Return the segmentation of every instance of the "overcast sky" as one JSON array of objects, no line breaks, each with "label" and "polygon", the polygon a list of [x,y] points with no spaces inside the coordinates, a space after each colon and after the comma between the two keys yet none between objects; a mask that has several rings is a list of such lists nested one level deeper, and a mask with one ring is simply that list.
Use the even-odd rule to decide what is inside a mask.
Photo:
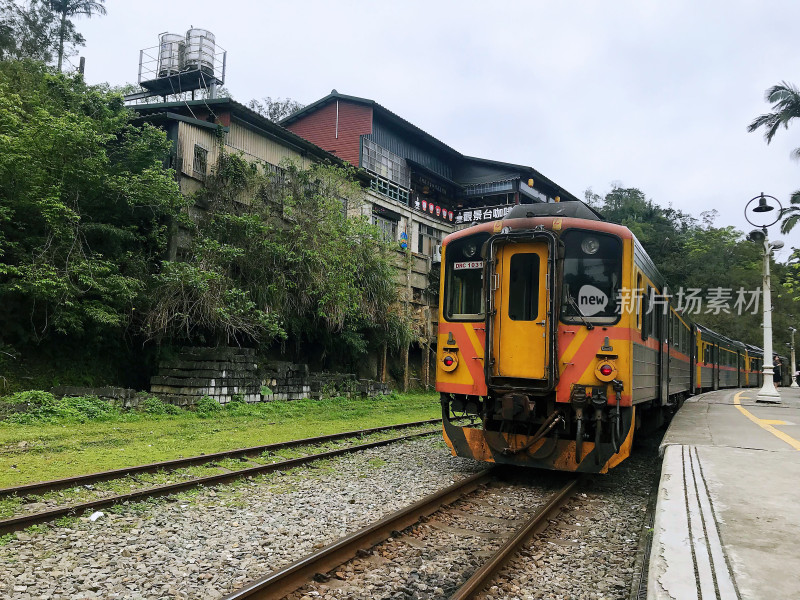
[{"label": "overcast sky", "polygon": [[[800,145],[800,123],[779,132],[769,147],[760,133],[747,133],[746,126],[768,108],[763,92],[783,80],[800,85],[798,30],[800,3],[796,0],[655,0],[417,1],[373,2],[350,0],[325,1],[107,0],[108,15],[75,22],[86,38],[86,79],[91,83],[108,82],[115,85],[136,81],[139,49],[156,45],[160,32],[184,33],[191,26],[209,29],[228,52],[226,86],[240,103],[266,96],[289,97],[307,105],[336,89],[341,93],[372,99],[466,155],[530,165],[580,198],[588,188],[603,195],[615,184],[641,189],[649,198],[699,216],[703,210],[719,210],[718,224],[748,228],[742,215],[745,202],[763,191],[787,203],[791,192],[800,188],[800,163],[789,158],[791,149]],[[800,247],[800,226],[783,240]]]}]

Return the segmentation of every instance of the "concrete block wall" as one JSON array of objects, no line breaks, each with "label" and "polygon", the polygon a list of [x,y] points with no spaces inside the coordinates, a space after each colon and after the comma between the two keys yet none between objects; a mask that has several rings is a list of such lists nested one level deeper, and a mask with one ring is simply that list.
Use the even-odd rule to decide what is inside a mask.
[{"label": "concrete block wall", "polygon": [[174,404],[183,406],[195,404],[200,397],[209,396],[221,404],[226,404],[238,396],[246,402],[261,402],[261,382],[253,348],[185,348],[176,357],[162,361],[159,366],[158,375],[151,377],[150,392]]},{"label": "concrete block wall", "polygon": [[355,375],[329,372],[311,373],[307,365],[283,361],[267,361],[259,364],[253,349],[239,348],[185,348],[174,358],[162,361],[157,375],[151,378],[151,392],[164,400],[180,406],[194,405],[202,396],[209,396],[221,404],[226,404],[239,395],[245,402],[251,402],[344,396],[362,396],[371,397],[381,394],[388,394],[391,390],[388,384],[366,379],[357,379]]}]

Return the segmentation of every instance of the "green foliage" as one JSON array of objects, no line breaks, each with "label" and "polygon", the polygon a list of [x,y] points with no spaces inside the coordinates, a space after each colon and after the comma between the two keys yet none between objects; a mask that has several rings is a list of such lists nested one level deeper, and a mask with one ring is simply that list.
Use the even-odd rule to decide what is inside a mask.
[{"label": "green foliage", "polygon": [[90,18],[93,14],[106,15],[106,10],[104,6],[105,0],[47,0],[47,4],[58,16],[58,41],[59,39],[57,68],[60,72],[62,65],[62,60],[65,54],[65,42],[70,31],[74,31],[74,26],[68,18],[82,15]]},{"label": "green foliage", "polygon": [[22,424],[51,423],[84,423],[88,421],[100,421],[111,420],[119,416],[120,410],[109,402],[93,396],[55,398],[50,392],[36,391],[26,391],[17,393],[3,399],[3,402],[18,405],[27,405],[27,411],[13,414],[6,418],[7,422]]},{"label": "green foliage", "polygon": [[167,224],[183,203],[172,174],[162,166],[170,147],[163,132],[149,126],[133,126],[120,97],[97,87],[86,86],[80,78],[54,74],[33,62],[0,62],[0,198],[0,328],[6,341],[16,345],[45,339],[55,332],[78,337],[120,332],[132,322],[135,309],[145,302],[146,283],[166,248]]},{"label": "green foliage", "polygon": [[247,107],[274,122],[278,122],[296,112],[304,107],[301,103],[289,98],[283,99],[279,98],[265,97],[261,101],[254,99],[249,102]]},{"label": "green foliage", "polygon": [[[771,87],[766,91],[765,99],[768,103],[772,103],[772,111],[761,115],[752,121],[748,127],[748,132],[755,132],[760,128],[764,128],[764,136],[767,144],[771,143],[774,136],[781,127],[788,129],[790,123],[800,117],[800,90],[794,85],[785,81]],[[800,220],[800,190],[793,192],[790,198],[790,205],[783,208],[781,215],[783,219],[780,230],[784,233],[789,233]],[[800,158],[800,147],[793,149],[791,156],[796,159]]]},{"label": "green foliage", "polygon": [[[707,312],[707,305],[703,305],[701,314],[688,315],[690,319],[716,330],[732,338],[759,346],[763,344],[761,324],[761,299],[756,314],[752,314],[752,307],[740,316],[734,306],[737,292],[740,288],[749,293],[760,289],[763,260],[760,246],[744,240],[744,234],[732,227],[715,227],[713,222],[716,215],[714,211],[702,214],[702,223],[681,211],[657,205],[638,189],[616,187],[603,197],[588,191],[586,195],[587,201],[610,221],[625,225],[636,235],[674,293],[679,290],[700,289],[704,298],[708,291],[718,288],[729,289],[732,296],[728,312]],[[800,316],[800,278],[795,267],[773,263],[772,272],[773,291],[772,295],[775,348],[783,353],[783,344],[788,340],[787,329],[793,323],[794,315]]]},{"label": "green foliage", "polygon": [[29,0],[23,3],[13,0],[0,0],[0,60],[28,58],[48,63],[58,56],[60,46],[65,55],[72,55],[74,47],[84,45],[85,41],[82,35],[77,32],[72,21],[66,19],[62,22],[60,18],[54,11],[48,0]]},{"label": "green foliage", "polygon": [[195,411],[197,415],[204,418],[213,416],[215,414],[223,410],[223,407],[214,399],[208,396],[204,396],[195,404]]},{"label": "green foliage", "polygon": [[153,396],[149,396],[140,403],[140,410],[150,415],[173,415],[181,413],[181,409],[174,405],[162,401],[158,398]]},{"label": "green foliage", "polygon": [[391,251],[375,227],[363,217],[346,215],[359,215],[362,192],[349,169],[317,164],[305,169],[287,161],[278,174],[262,165],[249,163],[238,155],[221,153],[220,160],[197,201],[208,208],[199,223],[185,222],[193,233],[187,261],[179,263],[165,263],[152,291],[154,304],[145,321],[150,335],[203,343],[230,342],[249,343],[288,340],[298,344],[308,341],[339,357],[353,359],[367,351],[370,340],[397,337],[404,328],[393,309],[398,297]]}]

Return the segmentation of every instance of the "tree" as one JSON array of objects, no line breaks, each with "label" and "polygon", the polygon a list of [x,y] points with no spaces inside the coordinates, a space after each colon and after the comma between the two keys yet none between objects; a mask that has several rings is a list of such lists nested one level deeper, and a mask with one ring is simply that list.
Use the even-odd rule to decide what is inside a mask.
[{"label": "tree", "polygon": [[347,217],[358,213],[363,194],[350,169],[318,163],[306,169],[285,161],[278,172],[264,164],[250,163],[239,155],[222,152],[216,166],[196,201],[206,212],[197,222],[185,218],[183,224],[192,234],[183,262],[166,262],[150,295],[154,301],[146,322],[149,334],[156,339],[186,340],[195,343],[243,343],[268,345],[277,339],[299,351],[304,346],[316,351],[315,360],[334,355],[341,362],[352,362],[380,340],[395,345],[409,337],[407,320],[397,311],[398,295],[390,246],[383,241],[377,228],[362,217]]},{"label": "tree", "polygon": [[[765,96],[766,101],[773,104],[771,112],[758,116],[748,127],[748,132],[753,132],[763,127],[765,140],[769,144],[780,127],[787,129],[792,121],[800,116],[800,90],[792,84],[784,82],[767,89]],[[783,218],[781,229],[783,233],[789,233],[800,220],[800,190],[796,190],[790,197],[791,206],[784,208],[780,214]],[[791,154],[793,158],[800,159],[800,147],[793,149]]]},{"label": "tree", "polygon": [[[684,316],[729,336],[758,346],[762,344],[761,314],[754,300],[760,301],[762,259],[759,246],[744,239],[743,233],[731,227],[714,227],[715,210],[701,213],[701,222],[680,211],[658,205],[638,189],[615,186],[604,197],[587,190],[586,200],[609,220],[626,226],[634,233],[666,280],[676,305],[683,301],[691,293],[698,293],[703,305],[692,307],[700,310]],[[784,337],[786,328],[792,323],[784,315],[800,314],[800,268],[796,265],[786,266],[776,262],[772,267],[774,291],[773,295],[776,343]],[[711,297],[727,300],[726,306],[719,309],[708,303]],[[800,256],[796,250],[793,258]],[[682,291],[684,296],[675,296]]]},{"label": "tree", "polygon": [[59,17],[59,24],[58,28],[59,34],[58,56],[57,69],[61,71],[64,54],[65,42],[68,38],[70,28],[74,27],[68,17],[79,16],[83,15],[90,18],[93,14],[106,15],[106,9],[104,5],[105,0],[49,0],[50,7]]},{"label": "tree", "polygon": [[134,126],[121,97],[100,87],[87,86],[80,77],[54,73],[42,64],[31,61],[0,61],[0,182],[0,342],[22,345],[60,334],[75,339],[117,336],[134,321],[135,310],[145,305],[147,284],[166,250],[167,225],[184,203],[172,173],[162,167],[171,147],[163,132],[151,126]]},{"label": "tree", "polygon": [[305,107],[304,105],[290,98],[283,99],[279,98],[273,99],[270,97],[263,97],[263,102],[253,99],[248,103],[247,107],[274,122],[278,122]]},{"label": "tree", "polygon": [[[29,58],[47,63],[51,62],[59,46],[60,25],[47,0],[31,0],[22,6],[14,0],[0,0],[0,60]],[[76,32],[72,23],[66,21],[63,34],[65,45],[82,45],[85,39]]]}]

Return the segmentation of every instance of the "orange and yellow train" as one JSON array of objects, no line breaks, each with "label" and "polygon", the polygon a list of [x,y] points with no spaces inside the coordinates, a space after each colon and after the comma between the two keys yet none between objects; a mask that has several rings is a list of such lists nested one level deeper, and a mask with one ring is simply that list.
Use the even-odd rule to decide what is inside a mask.
[{"label": "orange and yellow train", "polygon": [[[660,274],[629,228],[609,223],[581,201],[515,206],[504,220],[475,225],[447,236],[442,245],[436,388],[441,397],[445,439],[453,454],[485,461],[560,470],[605,473],[630,455],[634,431],[656,427],[690,395],[708,389],[760,385],[761,350],[732,340],[693,323],[676,312]],[[471,426],[456,425],[451,418],[464,414],[480,418]]]}]

